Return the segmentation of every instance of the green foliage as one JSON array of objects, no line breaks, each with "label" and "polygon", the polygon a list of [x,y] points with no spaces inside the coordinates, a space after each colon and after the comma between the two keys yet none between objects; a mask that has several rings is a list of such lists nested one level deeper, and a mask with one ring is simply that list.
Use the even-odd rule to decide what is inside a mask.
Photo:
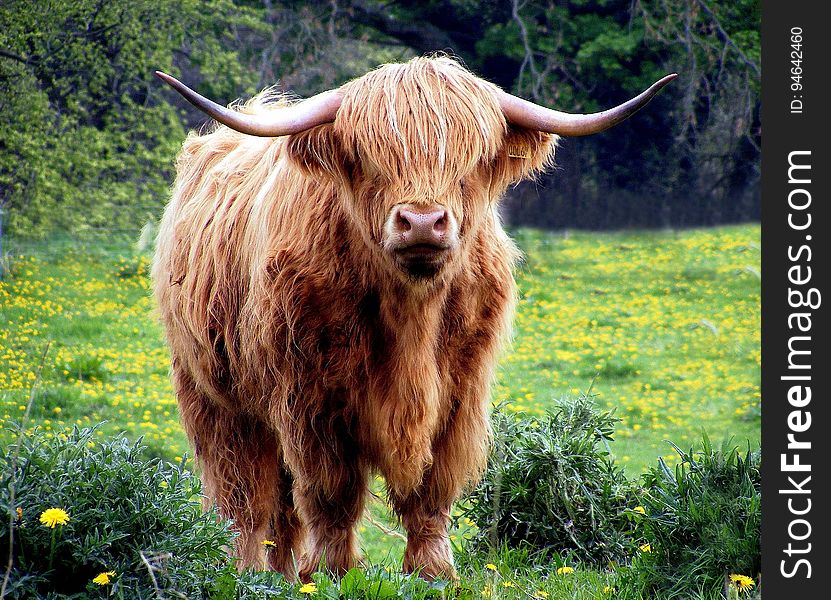
[{"label": "green foliage", "polygon": [[224,103],[274,84],[306,96],[333,87],[383,62],[405,60],[414,54],[449,50],[486,78],[535,101],[574,112],[597,110],[619,103],[667,72],[678,71],[681,79],[661,93],[649,109],[608,135],[562,146],[556,185],[520,189],[524,201],[513,213],[514,222],[550,226],[618,227],[625,225],[705,224],[758,218],[760,119],[760,11],[757,1],[572,0],[565,2],[482,3],[471,0],[388,3],[372,0],[340,3],[236,0],[104,2],[100,0],[61,0],[49,3],[8,0],[0,4],[0,208],[7,208],[8,231],[16,237],[43,238],[58,229],[78,234],[101,228],[137,230],[144,221],[157,218],[167,197],[174,157],[187,129],[207,120],[151,76],[156,68],[182,76],[199,91]]},{"label": "green foliage", "polygon": [[[635,529],[638,542],[649,541],[651,552],[637,552],[629,567],[618,567],[618,574],[580,564],[581,554],[556,552],[552,546],[539,550],[526,543],[517,549],[503,546],[484,555],[472,545],[456,552],[463,581],[454,586],[442,581],[428,582],[380,564],[353,569],[340,578],[316,572],[313,588],[287,583],[278,573],[238,572],[224,550],[232,543],[228,522],[201,508],[200,481],[183,466],[147,458],[144,448],[121,437],[99,442],[98,429],[75,429],[67,435],[49,437],[41,430],[16,429],[16,441],[3,447],[0,458],[5,466],[0,483],[0,547],[8,548],[13,533],[14,565],[6,590],[9,598],[181,597],[196,598],[303,598],[388,599],[437,600],[451,593],[454,598],[499,597],[511,598],[532,597],[600,597],[614,587],[618,598],[719,598],[724,573],[759,574],[759,455],[741,454],[727,442],[717,451],[705,440],[702,452],[679,452],[683,461],[673,474],[663,463],[645,475],[639,498],[644,511],[620,508]],[[555,434],[561,444],[568,435],[584,441],[593,427],[598,440],[609,439],[613,418],[593,412],[585,397],[548,415],[563,420]],[[578,452],[582,471],[592,477],[591,456],[605,462],[605,453],[580,443],[561,450]],[[39,520],[46,509],[65,510],[67,522],[50,527]],[[523,435],[531,438],[553,424],[528,419]],[[92,582],[100,573],[113,573],[105,586]]]},{"label": "green foliage", "polygon": [[250,11],[232,7],[230,0],[168,2],[149,0],[138,2],[104,2],[93,0],[30,3],[23,0],[11,0],[0,5],[0,208],[6,208],[9,233],[18,237],[41,238],[58,229],[76,234],[98,228],[136,229],[150,217],[155,217],[165,202],[173,172],[173,159],[185,133],[177,110],[160,95],[161,87],[153,76],[154,68],[177,72],[173,54],[187,47],[186,55],[194,65],[207,60],[224,65],[222,82],[236,90],[253,83],[251,76],[242,73],[234,52],[225,48],[221,38]]},{"label": "green foliage", "polygon": [[604,565],[611,561],[624,561],[632,552],[632,524],[626,512],[635,505],[634,490],[621,469],[614,464],[607,445],[612,438],[616,420],[610,412],[595,412],[590,397],[582,396],[576,400],[562,403],[539,418],[517,418],[498,412],[494,416],[495,448],[481,483],[470,497],[464,514],[478,524],[480,531],[478,541],[495,547],[502,544],[514,547],[524,544],[553,551],[562,555],[571,554],[578,560]]},{"label": "green foliage", "polygon": [[428,582],[415,575],[407,575],[375,565],[365,569],[353,568],[338,580],[319,572],[313,576],[319,597],[331,598],[392,600],[402,598],[439,600],[446,597],[446,590],[449,586],[448,582],[440,580]]},{"label": "green foliage", "polygon": [[[100,442],[95,428],[73,430],[70,434],[50,439],[42,430],[24,431],[18,428],[16,442],[3,447],[0,459],[5,466],[0,483],[0,547],[8,548],[13,533],[14,564],[6,591],[9,598],[94,598],[110,596],[139,599],[164,597],[236,599],[309,597],[298,584],[288,584],[280,574],[250,571],[239,574],[225,550],[233,543],[228,521],[219,518],[214,510],[202,511],[200,481],[185,466],[147,458],[142,443],[132,444],[122,436]],[[437,600],[443,598],[448,582],[431,582],[372,564],[365,569],[353,569],[339,579],[323,573],[314,574],[316,597],[332,598]],[[41,514],[50,509],[61,509],[69,519],[52,527],[41,522]],[[102,573],[110,573],[109,582],[102,585],[92,580]],[[471,597],[461,592],[457,597]]]},{"label": "green foliage", "polygon": [[102,381],[106,380],[108,373],[102,359],[98,356],[82,354],[74,356],[71,360],[64,365],[64,372],[67,380],[96,381]]},{"label": "green foliage", "polygon": [[483,67],[512,61],[519,76],[511,79],[513,91],[541,103],[577,113],[606,109],[637,93],[666,73],[677,72],[680,78],[653,100],[649,108],[608,134],[563,144],[557,156],[562,171],[542,177],[547,189],[542,195],[538,186],[520,186],[512,221],[549,227],[605,227],[709,224],[759,218],[758,190],[760,171],[760,18],[758,2],[625,0],[549,2],[532,1],[520,3],[515,13],[506,10],[482,24],[483,34],[476,43],[473,64]]},{"label": "green foliage", "polygon": [[50,418],[58,416],[68,407],[74,407],[78,405],[80,400],[80,393],[76,389],[66,386],[57,387],[39,388],[35,396],[35,400],[32,407],[32,416],[36,418]]},{"label": "green foliage", "polygon": [[551,569],[581,563],[607,567],[610,561],[618,563],[619,598],[719,598],[728,573],[757,578],[761,567],[760,538],[761,502],[760,452],[741,452],[729,441],[714,449],[705,435],[702,450],[685,452],[673,445],[681,460],[673,472],[662,459],[637,482],[631,482],[613,464],[603,445],[612,437],[615,420],[609,413],[596,413],[585,396],[547,413],[543,418],[495,416],[496,446],[481,485],[473,493],[463,514],[477,522],[481,533],[463,553],[463,562],[476,562],[486,546],[493,561],[515,571],[528,564]]},{"label": "green foliage", "polygon": [[687,598],[691,590],[701,590],[704,594],[716,597],[723,587],[725,575],[734,573],[756,578],[761,568],[760,534],[761,500],[760,452],[742,452],[728,441],[715,449],[704,435],[702,450],[685,452],[673,445],[681,460],[673,472],[662,460],[644,475],[641,501],[646,512],[637,518],[637,534],[641,541],[649,544],[651,551],[640,553],[622,578],[622,588],[627,589],[627,597]]},{"label": "green foliage", "polygon": [[[10,523],[9,514],[13,515],[14,563],[8,590],[10,597],[102,597],[109,592],[131,598],[156,598],[158,590],[183,593],[188,597],[202,597],[223,574],[234,572],[224,549],[230,542],[229,526],[212,511],[201,510],[199,480],[183,466],[142,458],[142,447],[120,436],[100,443],[94,429],[76,429],[68,435],[50,439],[40,430],[18,433],[17,441],[4,447],[1,460],[4,467],[0,489],[0,547],[9,548]],[[38,521],[41,514],[49,508],[60,508],[70,515],[67,523],[50,528]],[[100,587],[91,581],[101,572],[114,572],[111,585]],[[9,502],[14,489],[14,506]]]}]

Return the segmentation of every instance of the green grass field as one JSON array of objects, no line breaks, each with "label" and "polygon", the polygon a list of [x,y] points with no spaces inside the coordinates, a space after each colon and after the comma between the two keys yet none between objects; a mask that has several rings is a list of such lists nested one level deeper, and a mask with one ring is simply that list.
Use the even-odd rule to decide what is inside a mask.
[{"label": "green grass field", "polygon": [[[677,232],[551,234],[524,229],[513,233],[527,257],[518,274],[521,293],[513,346],[502,360],[493,400],[511,411],[541,413],[558,399],[592,389],[601,408],[614,408],[621,420],[612,449],[617,461],[633,476],[663,456],[670,462],[676,458],[666,439],[689,448],[706,432],[715,441],[731,435],[737,444],[760,444],[760,229],[756,224]],[[147,276],[149,256],[133,251],[130,241],[91,243],[64,241],[11,247],[10,272],[0,283],[0,420],[0,425],[23,417],[34,382],[39,381],[27,427],[37,426],[58,437],[74,426],[106,422],[97,432],[102,437],[124,430],[132,438],[143,436],[151,454],[173,460],[188,452],[168,377],[168,358],[160,327],[154,317]],[[609,573],[577,572],[567,579],[525,572],[520,582],[505,556],[496,571],[484,568],[484,558],[465,567],[482,574],[471,586],[490,586],[492,597],[554,597],[595,598],[611,581]],[[367,520],[360,528],[369,559],[396,567],[404,547],[400,539]],[[373,520],[392,527],[382,501],[372,503]],[[466,525],[454,532],[454,543],[463,544]]]}]

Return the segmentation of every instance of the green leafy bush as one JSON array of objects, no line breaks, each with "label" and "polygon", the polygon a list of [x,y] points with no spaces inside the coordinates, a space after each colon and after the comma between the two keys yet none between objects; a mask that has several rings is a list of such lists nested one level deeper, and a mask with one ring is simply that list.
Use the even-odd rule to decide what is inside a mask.
[{"label": "green leafy bush", "polygon": [[[202,511],[199,480],[182,465],[144,459],[141,444],[132,444],[122,437],[99,443],[94,429],[75,429],[72,433],[49,439],[44,431],[25,432],[1,451],[4,468],[0,485],[0,548],[8,549],[12,532],[14,565],[6,589],[9,598],[50,597],[98,597],[110,594],[132,598],[156,598],[159,592],[177,592],[191,599],[211,594],[220,583],[237,585],[235,570],[225,551],[231,540],[227,521],[218,519],[214,511]],[[104,586],[93,581],[100,573],[112,573]]]},{"label": "green leafy bush", "polygon": [[624,597],[687,598],[693,590],[707,597],[718,597],[725,584],[725,577],[733,573],[756,579],[761,569],[760,535],[761,500],[760,452],[742,452],[728,441],[716,449],[704,435],[702,450],[685,452],[673,444],[681,462],[672,471],[662,460],[644,475],[641,501],[645,513],[637,521],[637,533],[642,543],[649,544],[649,552],[640,552],[622,578],[622,591],[628,592]]},{"label": "green leafy bush", "polygon": [[525,544],[562,554],[573,553],[576,559],[606,566],[608,562],[624,560],[632,554],[632,522],[628,510],[635,506],[634,490],[621,469],[615,466],[607,444],[612,437],[617,419],[609,412],[596,412],[590,397],[582,396],[575,401],[561,403],[542,418],[514,417],[498,412],[494,415],[495,448],[480,484],[470,497],[464,514],[480,526],[477,542],[515,547]]},{"label": "green leafy bush", "polygon": [[13,566],[5,591],[7,598],[199,598],[243,600],[269,598],[305,599],[313,592],[317,597],[385,600],[403,597],[418,600],[443,598],[447,582],[430,582],[377,565],[351,570],[340,580],[324,573],[315,573],[313,584],[291,584],[276,572],[238,571],[226,551],[233,542],[228,520],[220,519],[214,510],[202,511],[200,481],[183,465],[146,457],[146,448],[121,436],[100,443],[96,428],[76,429],[69,434],[50,438],[48,432],[17,430],[17,441],[0,450],[4,470],[0,484],[0,548],[13,547]]},{"label": "green leafy bush", "polygon": [[[480,486],[472,494],[463,514],[476,522],[480,529],[468,552],[475,553],[485,544],[503,553],[510,548],[524,549],[532,562],[560,565],[575,561],[591,562],[605,568],[609,561],[619,562],[618,598],[721,598],[726,586],[734,597],[748,598],[754,592],[761,566],[760,539],[761,507],[760,452],[742,452],[728,441],[715,449],[705,435],[701,451],[684,451],[672,444],[681,459],[673,471],[662,459],[637,482],[627,480],[622,470],[615,467],[605,442],[611,438],[616,420],[609,412],[595,412],[590,399],[585,397],[561,404],[542,418],[495,414],[495,448]],[[730,586],[730,575],[739,576],[743,584]]]}]

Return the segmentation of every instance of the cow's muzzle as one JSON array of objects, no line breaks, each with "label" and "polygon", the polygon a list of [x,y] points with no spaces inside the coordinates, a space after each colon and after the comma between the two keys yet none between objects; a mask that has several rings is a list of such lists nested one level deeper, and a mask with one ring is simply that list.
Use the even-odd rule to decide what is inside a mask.
[{"label": "cow's muzzle", "polygon": [[397,265],[414,278],[422,279],[435,276],[441,269],[450,254],[458,245],[458,225],[451,212],[441,205],[401,204],[393,208],[385,224],[383,245],[387,251],[391,253]]}]

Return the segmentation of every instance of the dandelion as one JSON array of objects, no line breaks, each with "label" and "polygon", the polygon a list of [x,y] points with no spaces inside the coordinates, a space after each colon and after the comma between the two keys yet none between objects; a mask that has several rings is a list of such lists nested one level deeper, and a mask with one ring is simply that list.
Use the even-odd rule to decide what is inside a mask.
[{"label": "dandelion", "polygon": [[70,519],[69,514],[64,509],[58,508],[49,508],[42,513],[40,517],[40,521],[43,525],[53,529],[58,525],[64,525],[68,523]]},{"label": "dandelion", "polygon": [[261,540],[261,544],[267,549],[276,547],[276,543],[272,540],[268,539]]},{"label": "dandelion", "polygon": [[515,583],[510,580],[506,580],[502,582],[502,586],[506,588],[508,588],[515,587]]},{"label": "dandelion", "polygon": [[615,588],[612,586],[608,585],[603,588],[603,593],[606,594],[610,594],[610,595],[615,593]]},{"label": "dandelion", "polygon": [[485,566],[485,568],[494,572],[498,570],[497,566],[495,564],[491,563],[487,563]]},{"label": "dandelion", "polygon": [[559,575],[566,575],[571,574],[574,572],[574,568],[569,566],[564,566],[559,568],[558,568],[556,572]]},{"label": "dandelion", "polygon": [[642,515],[646,513],[645,509],[644,507],[639,505],[634,508],[633,511]]},{"label": "dandelion", "polygon": [[97,584],[101,586],[107,585],[111,583],[111,579],[115,577],[116,573],[113,571],[106,572],[102,572],[92,579],[92,582]]},{"label": "dandelion", "polygon": [[543,590],[537,590],[534,594],[534,598],[544,600],[548,598],[548,593]]},{"label": "dandelion", "polygon": [[738,574],[730,574],[729,577],[731,585],[735,587],[738,591],[742,592],[747,591],[754,587],[755,584],[752,578],[744,575]]},{"label": "dandelion", "polygon": [[299,589],[299,592],[305,594],[311,594],[316,592],[317,590],[316,584],[314,582],[310,582],[301,586]]},{"label": "dandelion", "polygon": [[57,524],[63,526],[69,522],[70,518],[69,514],[64,509],[52,507],[42,512],[39,520],[43,525],[52,529],[48,566],[51,571],[55,551],[55,547],[58,530],[56,528]]},{"label": "dandelion", "polygon": [[651,546],[651,544],[647,543],[646,543],[639,546],[640,551],[645,553],[649,553],[652,551]]}]

